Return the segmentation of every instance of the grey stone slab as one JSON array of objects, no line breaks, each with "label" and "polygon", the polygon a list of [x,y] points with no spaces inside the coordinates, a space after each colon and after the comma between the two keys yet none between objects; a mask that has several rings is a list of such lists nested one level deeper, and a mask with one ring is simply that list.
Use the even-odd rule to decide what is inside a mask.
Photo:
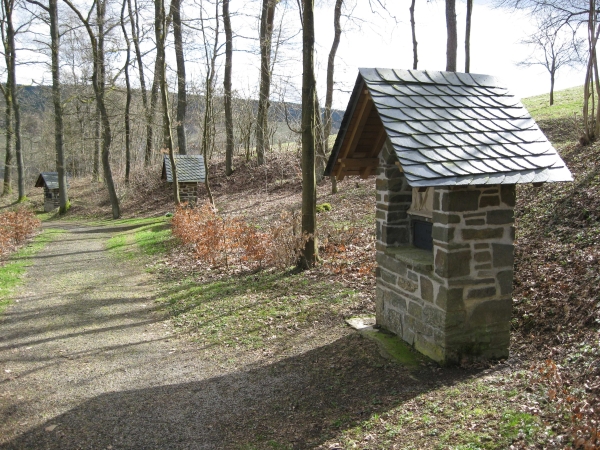
[{"label": "grey stone slab", "polygon": [[506,166],[503,165],[498,162],[498,158],[486,158],[488,159],[479,160],[491,169],[491,170],[487,172],[506,172],[507,170]]},{"label": "grey stone slab", "polygon": [[412,137],[406,136],[394,136],[389,138],[396,150],[399,148],[405,148],[411,150],[420,146],[419,142],[414,140]]},{"label": "grey stone slab", "polygon": [[408,135],[412,135],[416,131],[408,124],[410,123],[406,121],[388,120],[382,119],[386,131],[393,131],[397,133]]},{"label": "grey stone slab", "polygon": [[397,69],[393,69],[395,74],[398,79],[405,83],[409,83],[418,82],[418,81],[412,74],[410,70]]},{"label": "grey stone slab", "polygon": [[534,183],[540,183],[548,181],[549,177],[550,177],[550,173],[548,169],[543,169],[539,170],[539,169],[534,171],[534,177],[531,182]]},{"label": "grey stone slab", "polygon": [[388,84],[381,84],[369,83],[368,88],[371,94],[371,95],[384,96],[395,96],[399,94],[397,90],[394,85]]},{"label": "grey stone slab", "polygon": [[455,136],[452,134],[430,134],[427,136],[434,141],[440,146],[444,147],[456,145],[448,138]]},{"label": "grey stone slab", "polygon": [[406,163],[410,164],[415,163],[426,163],[431,162],[436,160],[428,157],[428,153],[422,150],[403,150],[399,156],[403,165]]},{"label": "grey stone slab", "polygon": [[497,172],[497,169],[486,163],[489,160],[471,159],[467,161],[479,171],[477,172],[484,173],[492,173]]},{"label": "grey stone slab", "polygon": [[461,74],[464,75],[469,75],[473,80],[478,85],[482,87],[495,87],[500,84],[497,78],[489,75],[481,74]]},{"label": "grey stone slab", "polygon": [[429,72],[412,70],[410,71],[409,71],[411,76],[413,77],[416,82],[424,84],[434,84],[428,73]]},{"label": "grey stone slab", "polygon": [[397,76],[397,75],[393,69],[387,69],[380,68],[376,69],[380,78],[385,81],[391,83],[395,83],[402,80]]},{"label": "grey stone slab", "polygon": [[433,171],[439,174],[440,176],[445,177],[456,176],[458,172],[449,168],[456,168],[452,162],[437,162],[435,163],[428,163],[427,166]]},{"label": "grey stone slab", "polygon": [[470,81],[466,84],[462,79],[457,76],[459,74],[452,72],[440,72],[443,77],[447,82],[447,84],[449,84],[453,86],[460,86],[464,85],[469,86],[475,84],[471,81]]},{"label": "grey stone slab", "polygon": [[532,165],[536,168],[548,168],[555,164],[555,163],[561,159],[556,155],[549,155],[528,156],[524,158]]},{"label": "grey stone slab", "polygon": [[515,129],[519,129],[521,130],[528,129],[532,129],[534,128],[539,130],[534,120],[530,118],[523,118],[519,119],[510,119],[506,121]]},{"label": "grey stone slab", "polygon": [[414,130],[420,132],[424,134],[439,133],[446,133],[447,130],[440,126],[440,121],[429,120],[425,121],[419,121],[421,122],[413,121],[409,124]]},{"label": "grey stone slab", "polygon": [[392,86],[395,92],[391,95],[397,96],[398,95],[405,96],[414,95],[415,93],[413,89],[414,85],[402,84],[395,84],[390,86]]},{"label": "grey stone slab", "polygon": [[450,161],[443,163],[444,167],[449,171],[454,174],[458,176],[470,175],[473,173],[472,172],[461,167],[465,162],[466,161]]},{"label": "grey stone slab", "polygon": [[436,125],[443,129],[446,132],[452,133],[456,133],[462,131],[467,131],[462,128],[460,128],[456,125],[464,124],[464,122],[462,121],[448,120],[450,121],[442,120],[438,121],[436,121]]},{"label": "grey stone slab", "polygon": [[454,96],[447,95],[443,95],[439,97],[446,105],[446,106],[459,108],[463,106],[461,102],[457,100]]},{"label": "grey stone slab", "polygon": [[414,117],[408,115],[400,109],[396,108],[384,108],[380,109],[377,109],[383,122],[400,120],[401,121],[408,121],[415,120]]},{"label": "grey stone slab", "polygon": [[439,144],[427,135],[417,135],[413,136],[413,139],[418,142],[423,146],[428,147],[435,147],[439,146]]},{"label": "grey stone slab", "polygon": [[522,141],[527,143],[534,142],[542,142],[547,141],[541,130],[537,129],[527,129],[523,130],[510,131],[511,133]]},{"label": "grey stone slab", "polygon": [[438,178],[439,174],[433,171],[428,167],[423,165],[413,165],[404,167],[405,174],[420,178]]},{"label": "grey stone slab", "polygon": [[386,96],[372,95],[373,102],[377,107],[400,108],[404,107],[406,105],[399,101],[396,97]]},{"label": "grey stone slab", "polygon": [[382,80],[378,73],[376,69],[372,68],[361,68],[360,67],[359,72],[362,77],[367,83],[372,82],[378,82],[382,81]]},{"label": "grey stone slab", "polygon": [[414,120],[427,120],[438,119],[437,115],[431,113],[431,111],[425,110],[421,111],[414,109],[407,109],[403,112]]},{"label": "grey stone slab", "polygon": [[[399,103],[405,107],[418,109],[419,108],[423,108],[424,105],[423,105],[409,97],[396,96],[395,98]],[[423,99],[419,99],[422,103],[423,103]],[[427,109],[431,106],[426,106]]]},{"label": "grey stone slab", "polygon": [[469,145],[476,145],[480,144],[473,136],[475,135],[470,133],[459,133],[452,135],[454,136],[462,141],[464,144]]}]

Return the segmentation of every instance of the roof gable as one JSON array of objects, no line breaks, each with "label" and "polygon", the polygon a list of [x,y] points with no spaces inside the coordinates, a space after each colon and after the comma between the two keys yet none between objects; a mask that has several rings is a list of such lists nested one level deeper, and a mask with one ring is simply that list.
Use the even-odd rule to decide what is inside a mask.
[{"label": "roof gable", "polygon": [[371,173],[378,164],[376,157],[387,138],[411,186],[441,186],[445,185],[534,183],[572,180],[571,174],[559,155],[541,131],[522,104],[491,76],[448,72],[381,69],[361,69],[325,173],[342,178],[346,175],[358,174],[364,177]]},{"label": "roof gable", "polygon": [[[202,155],[174,155],[178,179],[178,183],[185,182],[205,182],[205,174],[204,159]],[[162,175],[161,178],[165,179],[169,182],[173,182],[171,163],[168,155],[165,155],[163,159]]]},{"label": "roof gable", "polygon": [[49,189],[59,189],[58,172],[44,172],[39,175],[37,180],[34,187],[46,187]]}]

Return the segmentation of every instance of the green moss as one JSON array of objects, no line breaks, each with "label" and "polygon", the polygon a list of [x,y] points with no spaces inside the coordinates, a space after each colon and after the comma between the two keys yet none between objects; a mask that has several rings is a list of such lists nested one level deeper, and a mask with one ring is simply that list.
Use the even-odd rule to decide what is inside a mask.
[{"label": "green moss", "polygon": [[320,204],[317,204],[316,207],[316,212],[319,213],[325,212],[327,211],[331,211],[332,207],[330,203],[324,203]]},{"label": "green moss", "polygon": [[421,358],[403,341],[398,336],[378,330],[364,330],[360,333],[368,338],[373,340],[378,343],[383,354],[405,366],[412,367],[416,367],[420,364]]}]

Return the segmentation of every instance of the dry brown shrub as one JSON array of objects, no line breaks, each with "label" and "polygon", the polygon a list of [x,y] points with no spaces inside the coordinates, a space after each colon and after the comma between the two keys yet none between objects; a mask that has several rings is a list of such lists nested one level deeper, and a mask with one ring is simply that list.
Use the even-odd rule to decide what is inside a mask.
[{"label": "dry brown shrub", "polygon": [[0,214],[0,256],[6,255],[15,249],[34,233],[41,223],[30,210],[22,208],[11,211]]},{"label": "dry brown shrub", "polygon": [[241,270],[271,267],[287,267],[296,262],[298,252],[304,241],[295,231],[297,227],[297,219],[295,215],[284,213],[278,219],[261,229],[238,218],[225,218],[219,215],[209,203],[195,209],[188,208],[184,205],[177,209],[172,220],[172,231],[174,236],[180,239],[182,244],[193,249],[194,255],[197,259],[213,267],[237,268]]}]

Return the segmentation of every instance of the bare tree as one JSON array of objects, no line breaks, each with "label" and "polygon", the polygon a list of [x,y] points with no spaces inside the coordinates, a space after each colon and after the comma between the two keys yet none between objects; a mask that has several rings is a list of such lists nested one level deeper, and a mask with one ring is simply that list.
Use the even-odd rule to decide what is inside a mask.
[{"label": "bare tree", "polygon": [[154,77],[158,79],[158,85],[160,89],[163,112],[163,151],[168,152],[172,173],[174,200],[176,205],[180,204],[179,190],[177,169],[174,154],[169,103],[169,99],[168,86],[166,76],[166,69],[165,46],[168,29],[164,4],[164,0],[155,0],[155,24],[156,46],[156,67],[157,73]]},{"label": "bare tree", "polygon": [[[21,134],[21,121],[16,79],[16,47],[15,38],[17,31],[14,26],[14,16],[15,0],[1,0],[2,14],[2,19],[0,22],[0,28],[3,44],[5,58],[7,69],[7,82],[3,89],[7,106],[6,108],[7,120],[11,112],[14,119],[14,129],[7,133],[7,145],[9,134],[14,136],[15,150],[15,154],[17,165],[18,203],[25,200],[25,180],[22,149]],[[6,170],[10,171],[10,165]]]},{"label": "bare tree", "polygon": [[[86,18],[69,0],[63,0],[73,11],[77,16],[86,30],[90,40],[93,57],[93,64],[92,83],[94,90],[96,100],[96,104],[99,111],[102,124],[102,162],[105,181],[108,189],[113,218],[116,219],[120,217],[120,206],[113,179],[110,163],[110,152],[112,140],[112,135],[109,117],[105,101],[105,77],[104,40],[105,26],[106,0],[96,0],[89,11]],[[96,10],[97,32],[94,32],[90,20],[95,6]]]},{"label": "bare tree", "polygon": [[550,76],[550,88],[549,101],[550,105],[554,105],[554,90],[556,75],[559,70],[563,67],[568,66],[574,67],[582,63],[583,43],[583,39],[578,39],[573,30],[569,28],[567,24],[556,23],[552,16],[543,16],[538,18],[536,32],[521,42],[534,46],[535,50],[531,56],[518,64],[527,67],[537,65],[544,67],[548,72]]},{"label": "bare tree", "polygon": [[473,0],[467,0],[466,28],[465,33],[465,72],[468,73],[470,72],[470,63],[471,57],[470,52],[471,30],[472,16],[473,4]]},{"label": "bare tree", "polygon": [[303,0],[302,16],[303,28],[303,66],[302,89],[302,231],[305,242],[298,264],[300,268],[307,269],[313,267],[318,259],[318,247],[316,233],[316,186],[315,163],[315,153],[318,136],[316,132],[318,113],[316,95],[316,81],[314,71],[314,47],[315,43],[314,20],[314,0]]},{"label": "bare tree", "polygon": [[121,20],[120,22],[123,34],[126,44],[124,68],[123,69],[125,77],[126,89],[126,101],[124,115],[125,139],[126,162],[125,175],[125,182],[128,183],[130,178],[131,158],[131,126],[130,115],[132,96],[131,86],[129,72],[131,53],[131,42],[127,32],[125,18],[125,11],[127,4],[127,0],[123,0],[121,11]]},{"label": "bare tree", "polygon": [[226,135],[225,173],[228,177],[233,173],[233,169],[234,133],[234,129],[232,111],[232,70],[233,48],[233,38],[230,15],[229,8],[229,0],[223,0],[223,19],[225,35],[225,54],[224,91],[225,123]]},{"label": "bare tree", "polygon": [[257,137],[257,161],[260,166],[264,163],[264,156],[269,147],[268,132],[268,118],[269,102],[271,82],[271,50],[274,25],[275,11],[276,6],[279,0],[262,0],[262,4],[259,35],[260,51],[260,80],[256,135]]},{"label": "bare tree", "polygon": [[[413,69],[416,70],[418,66],[418,53],[417,49],[418,45],[416,37],[415,9],[415,4],[416,0],[411,0],[411,5],[409,9],[410,15],[411,31],[412,37],[413,59]],[[467,0],[470,1],[472,0]]]},{"label": "bare tree", "polygon": [[447,41],[447,48],[446,52],[447,56],[446,71],[450,71],[455,72],[457,69],[457,27],[455,0],[445,0],[446,10]]},{"label": "bare tree", "polygon": [[185,127],[187,105],[185,60],[183,46],[182,24],[181,13],[181,0],[171,0],[171,12],[173,23],[173,31],[177,70],[177,97],[176,124],[178,148],[180,154],[185,155],[187,152],[187,143]]}]

